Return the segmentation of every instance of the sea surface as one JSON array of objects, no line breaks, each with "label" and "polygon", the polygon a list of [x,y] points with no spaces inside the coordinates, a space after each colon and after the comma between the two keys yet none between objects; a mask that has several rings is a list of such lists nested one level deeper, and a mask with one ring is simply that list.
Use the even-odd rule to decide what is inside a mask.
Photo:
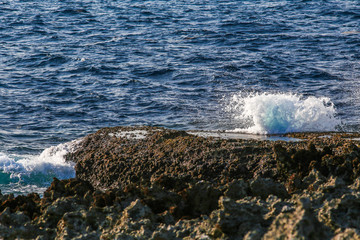
[{"label": "sea surface", "polygon": [[103,127],[123,125],[147,125],[189,130],[227,130],[257,134],[280,133],[298,131],[360,131],[360,5],[358,1],[322,0],[273,0],[255,1],[205,0],[154,0],[150,1],[136,0],[60,0],[0,0],[0,188],[3,193],[25,193],[33,191],[41,193],[50,183],[53,177],[64,178],[74,177],[75,173],[72,164],[64,162],[63,156],[74,147],[74,141]]}]

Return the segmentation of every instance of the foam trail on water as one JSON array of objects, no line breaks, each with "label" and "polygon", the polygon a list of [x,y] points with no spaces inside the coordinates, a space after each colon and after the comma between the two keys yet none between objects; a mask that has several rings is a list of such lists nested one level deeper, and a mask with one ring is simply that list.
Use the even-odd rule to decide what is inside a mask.
[{"label": "foam trail on water", "polygon": [[67,153],[75,150],[77,145],[81,140],[76,140],[74,141],[47,148],[39,156],[22,156],[8,155],[4,153],[0,153],[0,185],[3,193],[13,192],[24,193],[32,191],[41,193],[51,182],[54,176],[60,179],[74,178],[75,176],[74,163],[65,161],[64,157]]},{"label": "foam trail on water", "polygon": [[245,132],[255,134],[278,134],[292,132],[303,132],[334,131],[342,123],[336,116],[336,111],[334,105],[329,98],[323,97],[304,97],[300,95],[289,93],[279,93],[275,94],[265,93],[251,94],[245,95],[241,93],[233,95],[228,108],[233,114],[235,119],[244,127],[235,129],[235,131]]}]

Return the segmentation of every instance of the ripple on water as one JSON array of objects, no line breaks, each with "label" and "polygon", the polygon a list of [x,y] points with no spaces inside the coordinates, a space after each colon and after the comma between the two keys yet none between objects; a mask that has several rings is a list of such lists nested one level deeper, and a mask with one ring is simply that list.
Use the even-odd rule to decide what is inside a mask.
[{"label": "ripple on water", "polygon": [[[63,141],[69,141],[104,126],[149,124],[186,129],[237,129],[248,123],[223,110],[233,95],[239,92],[245,92],[297,94],[305,97],[328,98],[347,129],[359,129],[358,80],[360,76],[358,24],[360,6],[354,1],[246,1],[236,2],[227,0],[219,1],[149,1],[127,0],[119,2],[99,1],[24,1],[17,0],[0,3],[0,101],[0,122],[6,131],[38,129],[38,137],[43,140],[56,136]],[[15,136],[8,142],[17,142],[30,148],[25,140]],[[7,142],[3,148],[10,148]]]}]

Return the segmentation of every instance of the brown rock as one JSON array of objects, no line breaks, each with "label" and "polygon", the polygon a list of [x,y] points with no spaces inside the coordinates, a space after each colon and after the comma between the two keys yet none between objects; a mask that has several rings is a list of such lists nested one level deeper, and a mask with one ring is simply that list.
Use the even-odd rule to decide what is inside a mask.
[{"label": "brown rock", "polygon": [[294,212],[288,213],[282,213],[278,215],[271,225],[268,232],[264,235],[263,239],[265,240],[270,239],[310,239],[328,239],[330,235],[330,231],[324,226],[316,219],[314,211],[312,209],[311,204],[309,199],[303,198],[298,202],[298,206]]},{"label": "brown rock", "polygon": [[220,230],[224,233],[233,238],[243,238],[250,231],[260,231],[262,236],[264,230],[267,226],[267,221],[263,218],[268,212],[267,208],[256,203],[247,201],[239,200],[235,202],[234,200],[228,198],[220,197],[219,203],[220,209],[212,212],[210,216],[210,220],[214,225],[218,225]]},{"label": "brown rock", "polygon": [[226,191],[225,192],[225,196],[231,198],[235,200],[240,199],[247,196],[249,191],[250,191],[249,184],[243,180],[235,180],[230,183],[229,183]]},{"label": "brown rock", "polygon": [[250,183],[250,188],[253,195],[261,197],[262,199],[266,199],[270,194],[275,195],[281,198],[285,198],[289,197],[289,195],[284,185],[280,183],[274,182],[272,179],[258,178],[253,180]]},{"label": "brown rock", "polygon": [[208,214],[212,211],[218,207],[218,200],[221,194],[219,190],[214,188],[210,183],[204,181],[200,181],[186,190],[183,196],[185,199],[186,208],[185,212],[189,214],[189,216],[193,217],[197,217],[203,214]]}]

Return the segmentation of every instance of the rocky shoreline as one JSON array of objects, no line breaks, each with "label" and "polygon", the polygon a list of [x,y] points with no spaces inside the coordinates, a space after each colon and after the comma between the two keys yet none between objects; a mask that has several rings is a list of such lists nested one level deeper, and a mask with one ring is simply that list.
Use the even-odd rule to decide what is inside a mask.
[{"label": "rocky shoreline", "polygon": [[0,195],[0,237],[6,239],[188,239],[360,239],[360,161],[359,134],[343,133],[306,133],[288,134],[284,137],[299,141],[278,141],[203,137],[181,131],[150,127],[118,127],[102,129],[82,139],[74,152],[67,154],[66,159],[75,163],[76,179],[54,180],[41,199],[36,193],[25,196]]}]

